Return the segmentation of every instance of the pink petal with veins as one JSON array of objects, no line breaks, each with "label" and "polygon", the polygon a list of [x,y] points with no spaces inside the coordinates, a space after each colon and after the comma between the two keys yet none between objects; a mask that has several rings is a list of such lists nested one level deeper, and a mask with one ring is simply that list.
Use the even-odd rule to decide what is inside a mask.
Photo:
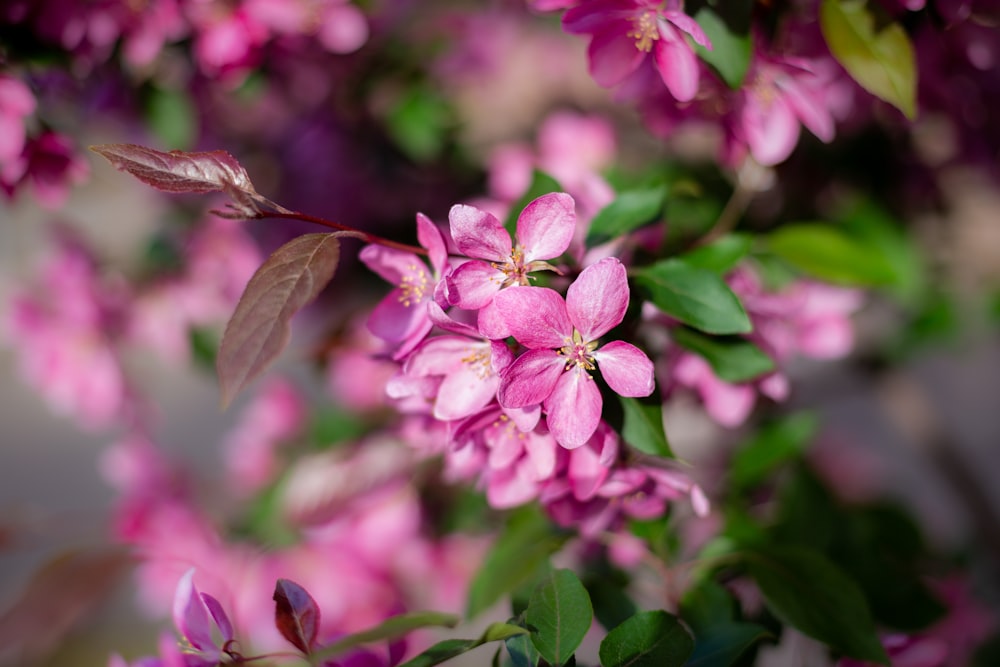
[{"label": "pink petal with veins", "polygon": [[561,375],[544,405],[548,416],[547,423],[551,432],[559,444],[568,449],[574,449],[585,444],[595,432],[600,421],[603,404],[601,395],[594,380],[587,373],[577,366]]},{"label": "pink petal with veins", "polygon": [[463,205],[454,205],[449,212],[449,223],[452,237],[459,251],[469,257],[492,261],[504,262],[510,257],[512,250],[512,243],[509,235],[498,218],[490,213],[473,206]]},{"label": "pink petal with veins", "polygon": [[547,288],[514,286],[500,291],[494,298],[493,302],[506,324],[510,332],[521,344],[531,349],[551,349],[560,348],[572,337],[573,325],[567,312],[567,305],[556,291]]},{"label": "pink petal with veins", "polygon": [[574,235],[576,224],[575,202],[570,195],[563,193],[550,193],[537,198],[526,206],[518,217],[516,235],[523,250],[525,263],[538,259],[549,259],[558,257],[566,251]]},{"label": "pink petal with veins", "polygon": [[466,262],[450,272],[446,278],[447,290],[447,297],[450,304],[463,309],[477,310],[489,303],[500,289],[506,275],[487,262],[476,260]]},{"label": "pink petal with veins", "polygon": [[564,371],[564,359],[550,349],[529,350],[516,359],[505,371],[498,392],[498,401],[504,408],[520,408],[540,404],[549,397]]},{"label": "pink petal with veins", "polygon": [[586,268],[568,288],[566,298],[566,310],[573,325],[580,333],[585,342],[594,341],[621,323],[628,306],[629,292],[625,268],[617,258],[610,257],[602,260]]},{"label": "pink petal with veins", "polygon": [[655,385],[653,363],[643,351],[631,344],[621,341],[613,341],[597,349],[593,356],[597,360],[599,369],[603,378],[614,391],[620,395],[630,397],[647,397],[653,392]]}]

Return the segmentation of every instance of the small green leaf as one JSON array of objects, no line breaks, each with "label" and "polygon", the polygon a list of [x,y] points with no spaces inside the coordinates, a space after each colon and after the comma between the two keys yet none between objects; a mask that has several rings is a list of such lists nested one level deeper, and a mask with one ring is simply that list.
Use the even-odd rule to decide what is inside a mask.
[{"label": "small green leaf", "polygon": [[846,285],[867,286],[883,285],[892,282],[894,278],[893,268],[881,251],[858,241],[833,226],[817,223],[797,223],[779,228],[764,239],[770,251],[801,271],[822,280]]},{"label": "small green leaf", "polygon": [[694,641],[677,619],[664,611],[657,610],[638,613],[609,632],[600,645],[599,655],[602,667],[681,667],[693,651]]},{"label": "small green leaf", "polygon": [[532,642],[530,633],[528,634],[514,636],[505,640],[505,645],[514,667],[537,667],[542,658]]},{"label": "small green leaf", "polygon": [[408,156],[416,161],[425,161],[435,158],[442,153],[452,121],[451,110],[444,98],[426,86],[413,86],[389,112],[386,118],[387,129],[392,137]]},{"label": "small green leaf", "polygon": [[164,146],[172,150],[186,150],[194,144],[198,129],[198,123],[196,109],[188,93],[181,90],[170,90],[153,87],[149,92],[146,102],[146,119],[152,131]]},{"label": "small green leaf", "polygon": [[563,665],[570,659],[591,626],[593,618],[593,610],[589,596],[584,586],[571,570],[559,569],[551,572],[546,580],[537,587],[532,595],[525,613],[526,624],[532,629],[532,642],[543,658],[553,665]]},{"label": "small green leaf", "polygon": [[773,546],[756,548],[743,554],[749,572],[763,593],[770,608],[779,618],[806,634],[825,643],[853,658],[889,665],[889,660],[877,636],[875,625],[864,596],[855,582],[840,569],[817,551],[800,547]]},{"label": "small green leaf", "polygon": [[678,327],[670,331],[674,341],[686,349],[697,354],[705,359],[719,378],[725,381],[734,383],[745,382],[771,372],[775,369],[775,362],[751,341],[738,337],[717,337],[707,336],[685,327]]},{"label": "small green leaf", "polygon": [[698,56],[716,70],[729,87],[735,90],[741,87],[750,63],[752,52],[752,41],[749,31],[736,32],[712,9],[705,5],[695,14],[694,18],[711,42],[713,48],[710,50],[695,43],[695,50]]},{"label": "small green leaf", "polygon": [[343,637],[319,650],[314,652],[314,658],[319,659],[325,659],[335,657],[361,645],[374,642],[401,637],[415,630],[430,627],[454,627],[460,620],[456,615],[433,611],[418,611],[406,613],[391,617],[373,628]]},{"label": "small green leaf", "polygon": [[652,187],[623,191],[609,204],[596,214],[591,223],[587,238],[588,245],[593,245],[625,234],[643,225],[656,220],[662,211],[667,189],[663,183]]},{"label": "small green leaf", "polygon": [[562,186],[558,181],[548,174],[536,169],[533,173],[531,182],[527,191],[517,200],[512,205],[504,223],[505,229],[514,237],[516,230],[517,220],[523,209],[530,203],[542,195],[562,191]]},{"label": "small green leaf", "polygon": [[866,0],[823,0],[820,10],[820,23],[822,32],[831,52],[857,82],[869,92],[899,109],[911,120],[916,116],[917,69],[913,46],[906,32],[898,23],[892,22],[877,28],[875,18],[867,6]]},{"label": "small green leaf", "polygon": [[674,458],[663,426],[662,407],[662,402],[657,393],[648,399],[642,399],[620,396],[618,397],[623,409],[623,415],[624,419],[621,434],[625,441],[634,448],[647,454],[669,458]]},{"label": "small green leaf", "polygon": [[776,466],[798,456],[810,442],[818,427],[818,419],[812,413],[801,413],[785,417],[764,427],[736,453],[730,471],[735,486],[746,487],[755,484]]},{"label": "small green leaf", "polygon": [[548,557],[562,545],[568,536],[555,531],[547,518],[536,508],[530,506],[512,513],[505,528],[497,538],[470,586],[466,615],[471,618],[490,607],[503,596],[529,580],[547,564]]},{"label": "small green leaf", "polygon": [[749,333],[752,329],[751,322],[738,298],[717,273],[693,266],[680,258],[671,258],[657,263],[636,272],[636,281],[648,290],[651,300],[660,310],[684,323],[709,333],[720,334]]},{"label": "small green leaf", "polygon": [[754,238],[748,234],[732,233],[718,239],[710,244],[693,249],[681,255],[681,259],[693,266],[709,270],[724,276],[732,269],[749,253]]},{"label": "small green leaf", "polygon": [[688,591],[681,603],[681,617],[695,633],[695,649],[684,667],[730,667],[755,643],[771,635],[763,626],[733,620],[736,607],[734,599],[723,587],[709,578]]},{"label": "small green leaf", "polygon": [[447,639],[437,643],[399,666],[400,667],[430,667],[440,664],[472,650],[483,644],[477,640]]},{"label": "small green leaf", "polygon": [[505,641],[513,637],[523,635],[529,635],[530,631],[523,627],[509,623],[500,622],[496,622],[489,625],[484,631],[481,638],[482,642]]}]

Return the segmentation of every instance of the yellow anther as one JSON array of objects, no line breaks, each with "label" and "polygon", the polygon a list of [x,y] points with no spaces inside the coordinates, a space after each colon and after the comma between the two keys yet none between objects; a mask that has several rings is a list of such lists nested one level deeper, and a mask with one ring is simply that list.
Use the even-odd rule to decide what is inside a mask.
[{"label": "yellow anther", "polygon": [[659,32],[656,21],[655,15],[649,12],[645,12],[640,16],[631,18],[634,25],[634,29],[628,32],[627,36],[635,40],[635,45],[637,50],[648,53],[652,50],[653,42],[660,38]]}]

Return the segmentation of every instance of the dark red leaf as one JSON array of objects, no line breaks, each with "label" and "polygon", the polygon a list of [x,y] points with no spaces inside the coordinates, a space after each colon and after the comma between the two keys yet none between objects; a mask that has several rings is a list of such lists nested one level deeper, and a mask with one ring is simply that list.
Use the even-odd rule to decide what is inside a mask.
[{"label": "dark red leaf", "polygon": [[315,645],[320,622],[320,611],[316,603],[306,590],[296,583],[286,579],[279,579],[276,583],[273,599],[276,603],[275,612],[275,623],[277,628],[286,639],[304,653],[309,654]]},{"label": "dark red leaf", "polygon": [[224,151],[196,152],[173,151],[164,152],[134,144],[103,144],[90,147],[93,151],[103,156],[117,169],[131,174],[148,185],[165,192],[180,193],[203,193],[219,191],[227,193],[234,201],[236,210],[244,217],[250,217],[260,210],[256,203],[270,203],[256,192],[246,171],[233,156]]},{"label": "dark red leaf", "polygon": [[217,359],[217,371],[221,387],[223,406],[227,405],[243,386],[264,371],[283,350],[290,336],[290,320],[294,314],[314,299],[331,280],[339,260],[339,241],[336,233],[315,233],[301,236],[287,243],[274,252],[256,272],[249,282],[223,335]]}]

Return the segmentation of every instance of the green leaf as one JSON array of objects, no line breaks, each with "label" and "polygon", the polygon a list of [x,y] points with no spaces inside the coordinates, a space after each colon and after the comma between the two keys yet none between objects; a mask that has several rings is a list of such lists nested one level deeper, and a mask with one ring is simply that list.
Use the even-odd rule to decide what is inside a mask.
[{"label": "green leaf", "polygon": [[735,90],[740,88],[747,72],[752,54],[752,43],[749,31],[737,32],[727,25],[721,17],[712,9],[705,5],[693,17],[707,35],[713,47],[711,50],[696,44],[694,45],[697,55],[716,70],[729,87]]},{"label": "green leaf", "polygon": [[717,337],[707,336],[685,327],[676,327],[670,333],[675,342],[686,349],[697,354],[705,359],[719,378],[727,382],[737,383],[748,381],[775,370],[775,362],[752,342],[740,337]]},{"label": "green leaf", "polygon": [[757,547],[743,554],[749,572],[763,593],[770,608],[779,618],[806,634],[853,658],[889,665],[889,660],[880,642],[865,598],[856,583],[839,568],[818,552],[806,548],[790,546],[770,546],[766,548]]},{"label": "green leaf", "polygon": [[856,240],[835,227],[819,223],[797,223],[780,228],[765,237],[766,246],[770,251],[801,271],[822,280],[846,285],[867,286],[884,285],[893,281],[894,271],[885,256],[877,249]]},{"label": "green leaf", "polygon": [[146,120],[158,140],[167,148],[173,150],[186,150],[194,144],[198,130],[198,123],[196,109],[187,91],[169,90],[151,87],[146,102]]},{"label": "green leaf", "polygon": [[724,236],[707,245],[696,248],[685,253],[679,257],[692,266],[709,270],[722,275],[726,274],[738,264],[750,251],[754,238],[748,234],[733,233]]},{"label": "green leaf", "polygon": [[317,651],[312,654],[317,660],[331,658],[364,644],[401,637],[415,630],[430,627],[453,627],[457,625],[460,619],[456,615],[433,611],[419,611],[406,613],[391,617],[374,627],[364,631],[345,636]]},{"label": "green leaf", "polygon": [[618,194],[615,199],[596,214],[591,223],[587,237],[587,245],[593,245],[623,235],[658,218],[662,211],[667,189],[664,184],[649,187],[624,191]]},{"label": "green leaf", "polygon": [[669,458],[674,458],[663,426],[662,403],[658,395],[654,394],[652,400],[618,396],[623,409],[624,419],[621,435],[628,444],[638,450],[651,455]]},{"label": "green leaf", "polygon": [[514,667],[537,667],[541,659],[540,655],[532,642],[530,634],[527,634],[514,636],[505,640],[505,645]]},{"label": "green leaf", "polygon": [[405,153],[416,161],[427,161],[440,155],[443,151],[452,122],[451,110],[444,98],[435,92],[424,86],[415,86],[406,92],[393,108],[389,112],[386,118],[388,132]]},{"label": "green leaf", "polygon": [[735,601],[723,587],[711,580],[706,580],[687,592],[681,604],[681,617],[693,630],[695,638],[695,649],[684,667],[730,667],[755,643],[771,635],[765,628],[756,624],[734,621]]},{"label": "green leaf", "polygon": [[897,23],[893,22],[877,27],[875,18],[864,0],[823,0],[820,10],[820,24],[822,32],[831,52],[858,84],[874,95],[896,107],[912,120],[916,115],[917,68],[913,46],[905,30]]},{"label": "green leaf", "polygon": [[660,310],[684,323],[709,333],[724,334],[749,333],[752,329],[751,323],[738,298],[717,273],[693,266],[681,259],[674,258],[659,262],[636,272],[636,280],[648,290],[651,300]]},{"label": "green leaf", "polygon": [[675,617],[664,611],[656,610],[638,613],[609,632],[601,643],[599,652],[602,667],[681,667],[693,651],[694,641],[688,633]]},{"label": "green leaf", "polygon": [[739,487],[745,487],[755,484],[778,465],[796,457],[805,449],[817,431],[818,421],[814,414],[808,413],[801,413],[785,417],[764,427],[738,451],[734,457],[730,470],[733,483]]},{"label": "green leaf", "polygon": [[562,665],[568,661],[590,628],[593,618],[593,610],[589,596],[584,586],[571,570],[559,569],[551,572],[546,580],[537,587],[532,595],[525,613],[526,624],[532,629],[532,642],[543,658],[553,665]]},{"label": "green leaf", "polygon": [[466,615],[471,618],[490,607],[503,596],[532,578],[547,564],[548,557],[560,548],[568,536],[555,531],[547,518],[535,507],[529,506],[511,514],[506,526],[496,540],[470,585]]},{"label": "green leaf", "polygon": [[562,186],[558,181],[548,174],[537,169],[533,171],[532,180],[527,191],[517,200],[512,204],[504,225],[512,237],[515,235],[517,220],[523,209],[530,203],[542,195],[562,191]]},{"label": "green leaf", "polygon": [[445,662],[483,645],[479,640],[448,639],[437,643],[401,665],[398,667],[431,667]]},{"label": "green leaf", "polygon": [[473,640],[453,639],[440,641],[399,667],[430,667],[444,662],[474,649],[489,642],[510,640],[515,637],[529,635],[529,630],[509,623],[496,622],[487,627],[480,638]]}]

